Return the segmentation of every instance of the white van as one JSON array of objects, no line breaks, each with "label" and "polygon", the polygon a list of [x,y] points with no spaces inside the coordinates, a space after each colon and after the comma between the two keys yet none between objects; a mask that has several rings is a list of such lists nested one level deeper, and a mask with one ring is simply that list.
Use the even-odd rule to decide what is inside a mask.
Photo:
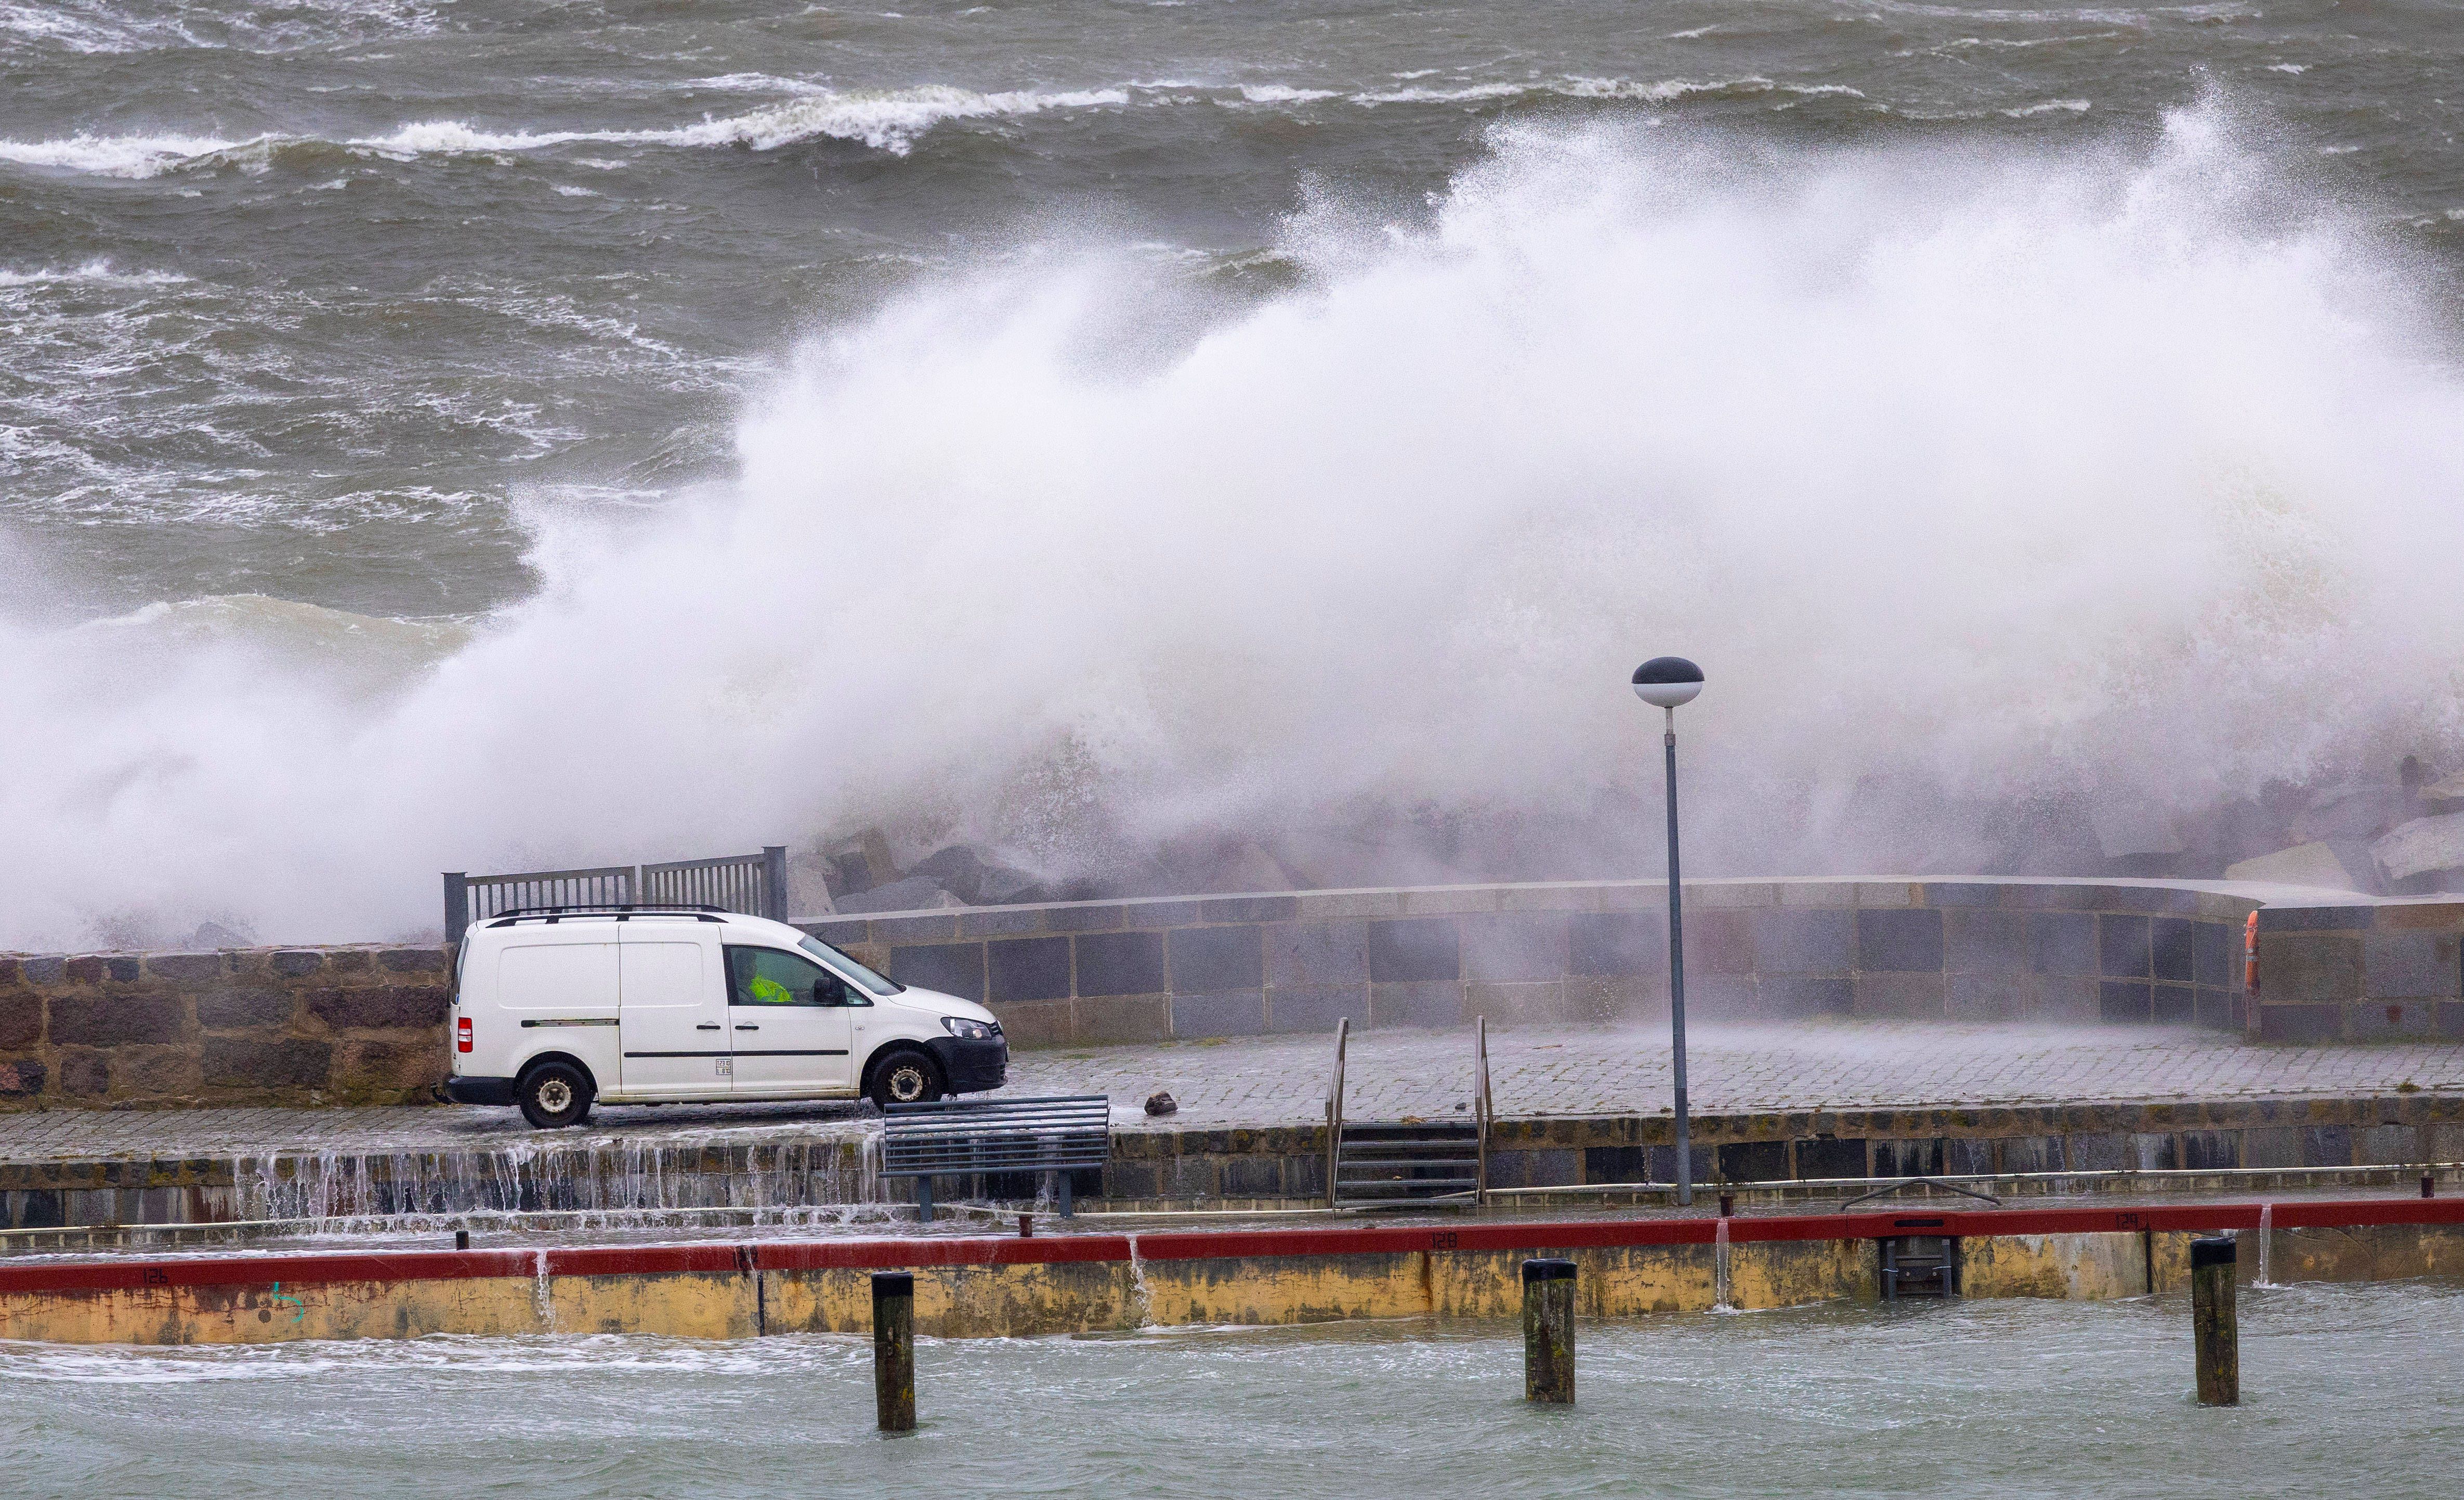
[{"label": "white van", "polygon": [[991,1011],[968,1000],[899,984],[798,929],[777,921],[710,908],[637,908],[517,913],[478,922],[466,934],[456,960],[449,1098],[468,1104],[516,1105],[539,1129],[580,1124],[597,1100],[618,1104],[869,1096],[878,1103],[932,1101],[949,1093],[996,1089],[1005,1080],[1007,1043]]}]

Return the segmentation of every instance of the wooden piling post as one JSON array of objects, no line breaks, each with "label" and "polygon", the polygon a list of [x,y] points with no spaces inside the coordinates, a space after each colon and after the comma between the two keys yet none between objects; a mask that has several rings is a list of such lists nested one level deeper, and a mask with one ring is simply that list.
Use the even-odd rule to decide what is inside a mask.
[{"label": "wooden piling post", "polygon": [[1527,1259],[1522,1266],[1527,1401],[1568,1404],[1574,1401],[1573,1313],[1576,1267],[1573,1262],[1560,1259]]},{"label": "wooden piling post", "polygon": [[871,1274],[877,1413],[878,1426],[884,1433],[912,1431],[915,1424],[913,1310],[913,1275],[907,1271],[878,1271]]},{"label": "wooden piling post", "polygon": [[2236,1288],[2237,1241],[2228,1236],[2194,1240],[2190,1246],[2192,1307],[2198,1402],[2203,1405],[2236,1405],[2239,1400]]}]

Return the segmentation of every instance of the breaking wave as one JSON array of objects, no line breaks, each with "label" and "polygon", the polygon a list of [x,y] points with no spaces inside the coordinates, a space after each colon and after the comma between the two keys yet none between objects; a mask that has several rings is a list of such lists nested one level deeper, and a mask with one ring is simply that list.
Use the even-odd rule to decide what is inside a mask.
[{"label": "breaking wave", "polygon": [[179,274],[160,271],[125,272],[115,269],[107,259],[97,259],[67,269],[46,267],[21,271],[0,267],[0,289],[75,284],[124,287],[154,287],[186,284],[189,278]]},{"label": "breaking wave", "polygon": [[844,92],[759,74],[695,80],[695,87],[795,91],[792,98],[745,112],[691,124],[650,129],[493,129],[455,120],[416,121],[385,134],[334,141],[271,134],[240,140],[178,134],[78,135],[38,142],[0,141],[0,163],[139,179],[180,168],[253,161],[288,151],[343,150],[400,159],[430,155],[517,153],[584,143],[690,148],[733,146],[766,152],[819,138],[845,141],[902,156],[937,125],[957,120],[1030,117],[1049,112],[1209,102],[1234,107],[1304,106],[1333,100],[1365,108],[1399,104],[1479,104],[1546,98],[1668,103],[1697,95],[1863,96],[1846,85],[1787,85],[1760,77],[1647,81],[1573,76],[1550,80],[1414,85],[1391,89],[1348,91],[1275,84],[1130,84],[1054,92],[1015,91],[981,93],[940,84],[889,92]]},{"label": "breaking wave", "polygon": [[235,149],[241,143],[216,138],[169,135],[95,136],[83,134],[40,142],[0,141],[0,162],[120,177],[147,177],[184,162],[198,160]]},{"label": "breaking wave", "polygon": [[[312,618],[178,633],[170,617],[69,630],[0,613],[0,698],[26,726],[0,791],[0,940],[36,946],[212,918],[286,941],[432,928],[436,871],[693,854],[884,823],[970,838],[1052,871],[1199,830],[1266,835],[1462,807],[1576,832],[1516,854],[1527,865],[1570,861],[1583,836],[1647,865],[1657,732],[1623,686],[1635,659],[1673,649],[1704,662],[1711,687],[1685,715],[1694,856],[1703,871],[1988,865],[2008,808],[2083,797],[2187,812],[2409,749],[2434,755],[2464,728],[2464,606],[2445,561],[2464,551],[2464,383],[2404,259],[2273,165],[2304,159],[2206,105],[2172,116],[2159,140],[2066,150],[1781,148],[1684,129],[1500,127],[1422,224],[1371,222],[1332,196],[1293,215],[1280,245],[1298,285],[1236,316],[1101,248],[943,280],[810,343],[741,421],[734,477],[624,526],[536,514],[537,596],[452,639],[409,644],[389,695],[371,697],[274,633],[341,629]],[[1494,873],[1496,850],[1463,847],[1449,872]]]},{"label": "breaking wave", "polygon": [[682,147],[740,146],[762,152],[818,138],[843,139],[895,155],[905,155],[920,136],[945,121],[1121,105],[1130,100],[1122,88],[1044,94],[1020,92],[982,94],[941,85],[891,93],[863,94],[820,91],[735,116],[662,129],[489,130],[457,120],[407,123],[389,134],[335,142],[270,135],[242,140],[174,135],[77,136],[41,142],[0,141],[0,162],[140,179],[187,165],[211,165],[244,152],[332,148],[400,158],[425,155],[525,152],[576,143],[662,145]]}]

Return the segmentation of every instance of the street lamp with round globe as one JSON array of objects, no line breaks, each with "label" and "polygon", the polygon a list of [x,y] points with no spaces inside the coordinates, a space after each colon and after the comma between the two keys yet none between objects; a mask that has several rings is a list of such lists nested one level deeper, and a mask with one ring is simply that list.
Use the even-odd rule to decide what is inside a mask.
[{"label": "street lamp with round globe", "polygon": [[1671,1014],[1675,1132],[1675,1180],[1677,1202],[1691,1205],[1692,1173],[1684,1029],[1684,999],[1674,708],[1692,701],[1704,687],[1704,672],[1692,661],[1677,656],[1661,656],[1644,662],[1632,675],[1633,690],[1644,702],[1663,709],[1666,719],[1664,736]]},{"label": "street lamp with round globe", "polygon": [[1682,657],[1664,656],[1651,659],[1636,669],[1632,680],[1634,691],[1645,703],[1670,710],[1692,701],[1704,686],[1704,673],[1696,664]]}]

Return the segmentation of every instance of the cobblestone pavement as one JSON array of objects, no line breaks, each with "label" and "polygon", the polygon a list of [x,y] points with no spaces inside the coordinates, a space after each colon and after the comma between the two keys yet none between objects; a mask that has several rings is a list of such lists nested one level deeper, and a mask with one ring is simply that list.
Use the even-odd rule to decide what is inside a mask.
[{"label": "cobblestone pavement", "polygon": [[[2255,1048],[2211,1033],[2167,1030],[2041,1029],[1848,1022],[1701,1031],[1689,1037],[1690,1092],[1697,1113],[1914,1106],[2368,1095],[2399,1090],[2464,1091],[2464,1045]],[[273,1151],[404,1152],[468,1151],[527,1144],[813,1136],[860,1129],[854,1104],[606,1107],[582,1132],[533,1133],[513,1110],[454,1107],[48,1112],[0,1114],[0,1161],[257,1155]],[[1319,1121],[1331,1063],[1331,1038],[1309,1036],[1024,1052],[1014,1058],[1008,1095],[1107,1092],[1124,1124],[1145,1120],[1138,1107],[1152,1092],[1170,1091],[1180,1106],[1171,1125],[1273,1125]],[[1502,1116],[1656,1113],[1672,1103],[1667,1039],[1663,1032],[1586,1030],[1501,1032],[1490,1039],[1492,1084]],[[1474,1044],[1468,1032],[1395,1031],[1355,1035],[1347,1066],[1347,1115],[1358,1120],[1452,1114],[1471,1098]]]},{"label": "cobblestone pavement", "polygon": [[[1689,1097],[1697,1114],[1876,1107],[2362,1095],[2389,1092],[2408,1083],[2425,1091],[2464,1090],[2464,1045],[2259,1048],[2205,1031],[2014,1028],[1837,1022],[1775,1027],[1689,1029]],[[1026,1053],[1013,1067],[1011,1092],[1103,1092],[1130,1110],[1159,1088],[1180,1104],[1173,1124],[1267,1124],[1320,1121],[1332,1060],[1331,1038],[1301,1037]],[[1668,1039],[1664,1031],[1493,1032],[1489,1043],[1492,1089],[1501,1116],[1654,1114],[1674,1103]],[[1449,1114],[1471,1098],[1475,1061],[1470,1034],[1414,1031],[1355,1034],[1346,1063],[1346,1116],[1358,1120]]]}]

